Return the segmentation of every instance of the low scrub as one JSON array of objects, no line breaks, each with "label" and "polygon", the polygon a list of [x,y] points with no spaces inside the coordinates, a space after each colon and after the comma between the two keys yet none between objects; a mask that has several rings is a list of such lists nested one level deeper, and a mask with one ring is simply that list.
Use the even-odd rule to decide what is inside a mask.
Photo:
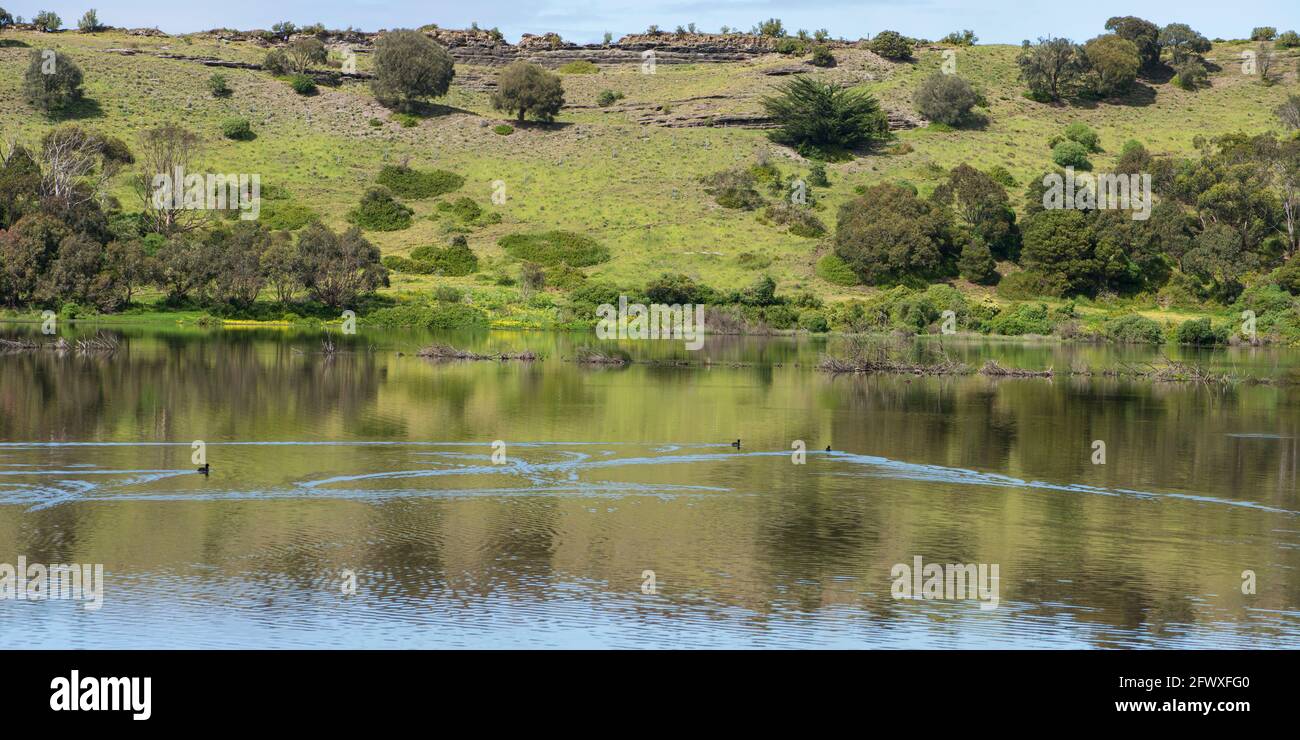
[{"label": "low scrub", "polygon": [[607,261],[611,257],[608,249],[591,237],[560,230],[542,232],[514,234],[502,238],[497,242],[509,255],[517,259],[547,266],[566,264],[572,267],[586,267]]}]

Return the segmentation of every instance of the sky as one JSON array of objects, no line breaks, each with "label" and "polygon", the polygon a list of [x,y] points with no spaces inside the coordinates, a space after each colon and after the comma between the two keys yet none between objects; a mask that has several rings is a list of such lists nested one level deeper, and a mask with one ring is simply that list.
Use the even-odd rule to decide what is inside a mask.
[{"label": "sky", "polygon": [[59,13],[65,27],[73,27],[87,7],[95,7],[102,24],[129,27],[157,27],[171,34],[220,28],[265,28],[286,19],[300,25],[319,22],[330,28],[352,27],[367,31],[434,24],[447,28],[465,28],[475,21],[483,28],[499,27],[512,43],[523,33],[557,32],[568,41],[598,42],[606,30],[618,36],[643,31],[653,23],[666,30],[694,22],[700,30],[716,32],[722,25],[748,30],[763,18],[780,17],[789,31],[827,28],[833,37],[856,39],[888,28],[918,38],[938,39],[953,30],[973,29],[983,43],[1015,43],[1048,35],[1065,36],[1080,42],[1103,32],[1107,17],[1135,14],[1161,25],[1184,21],[1209,38],[1245,38],[1255,26],[1275,26],[1280,31],[1300,28],[1300,0],[1255,0],[1240,4],[1199,0],[1169,0],[1074,2],[1033,2],[1029,0],[789,0],[712,0],[492,0],[486,3],[440,0],[224,0],[215,2],[140,0],[0,0],[0,6],[29,20],[41,8]]}]

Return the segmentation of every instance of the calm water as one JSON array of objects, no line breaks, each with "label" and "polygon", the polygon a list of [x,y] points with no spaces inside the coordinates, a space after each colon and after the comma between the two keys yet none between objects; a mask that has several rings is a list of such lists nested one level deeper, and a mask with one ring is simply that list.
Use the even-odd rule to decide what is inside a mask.
[{"label": "calm water", "polygon": [[[450,338],[458,346],[485,351],[532,348],[547,356],[538,363],[432,362],[413,356],[429,335],[363,332],[332,357],[321,353],[321,334],[268,330],[201,333],[115,328],[123,348],[112,358],[44,352],[0,355],[0,563],[103,563],[106,582],[102,609],[89,611],[72,601],[0,601],[0,647],[1292,647],[1300,645],[1300,505],[1296,485],[1300,385],[1212,387],[1103,379],[832,377],[813,369],[825,341],[719,337],[694,354],[669,341],[623,344],[640,358],[708,360],[709,366],[586,367],[564,360],[590,337],[498,333]],[[893,599],[891,568],[919,556],[926,562],[998,564],[999,607],[982,611],[977,601]],[[1150,349],[950,341],[948,354],[976,364],[988,356],[1019,367],[1095,367],[1159,359]],[[1206,364],[1288,379],[1300,371],[1300,354],[1275,349],[1197,355]],[[203,478],[190,462],[192,440],[205,440],[212,474]],[[1257,594],[1242,594],[1242,571],[1256,573]],[[1106,443],[1106,465],[1092,464],[1094,439]],[[807,443],[806,465],[791,460],[793,441]],[[493,464],[493,441],[504,441],[505,464]],[[345,593],[345,570],[356,574],[356,593]],[[642,593],[651,570],[656,593]]]}]

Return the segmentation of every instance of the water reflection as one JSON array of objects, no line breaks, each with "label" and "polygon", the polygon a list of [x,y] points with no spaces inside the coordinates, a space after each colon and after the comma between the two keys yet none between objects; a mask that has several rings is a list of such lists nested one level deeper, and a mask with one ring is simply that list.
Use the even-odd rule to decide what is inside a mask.
[{"label": "water reflection", "polygon": [[[281,331],[197,332],[128,329],[114,357],[43,351],[0,355],[0,562],[103,562],[108,584],[103,608],[92,615],[67,602],[0,602],[0,644],[7,646],[921,646],[1293,646],[1300,631],[1300,506],[1296,492],[1297,391],[1286,385],[1157,384],[1112,378],[832,377],[812,369],[827,341],[716,337],[697,355],[668,342],[624,347],[661,364],[593,368],[566,361],[587,336],[498,333],[441,338],[480,352],[532,349],[546,356],[540,362],[428,362],[412,355],[431,336],[388,332],[336,339],[343,352],[323,353],[319,334]],[[917,554],[932,562],[1001,564],[1001,607],[982,613],[975,602],[893,600],[889,571]],[[948,343],[948,353],[973,365],[992,355],[1007,365],[1036,368],[1153,360],[1151,349],[970,341]],[[1252,349],[1199,356],[1207,364],[1291,377],[1300,357],[1285,351]],[[193,474],[189,442],[206,440],[212,476]],[[1258,594],[1242,594],[1242,571],[1257,573]],[[1093,440],[1106,441],[1106,465],[1091,462]],[[792,441],[806,442],[807,464],[793,464]],[[506,462],[492,464],[493,440],[506,441]],[[342,593],[342,572],[357,574],[357,593]],[[642,593],[644,571],[654,570],[657,594]]]}]

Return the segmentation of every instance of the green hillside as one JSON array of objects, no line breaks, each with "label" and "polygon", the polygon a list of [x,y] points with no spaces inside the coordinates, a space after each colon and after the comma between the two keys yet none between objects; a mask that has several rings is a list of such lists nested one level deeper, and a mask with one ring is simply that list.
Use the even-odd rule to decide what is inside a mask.
[{"label": "green hillside", "polygon": [[[556,320],[547,300],[526,302],[517,286],[499,285],[518,275],[518,265],[497,243],[504,235],[558,229],[592,237],[610,250],[609,261],[583,269],[589,280],[638,287],[662,272],[683,273],[716,289],[738,289],[767,273],[783,295],[807,290],[829,303],[878,294],[880,288],[834,285],[814,274],[814,263],[829,250],[829,239],[795,236],[752,211],[724,209],[706,192],[702,178],[724,169],[770,161],[785,175],[807,177],[811,163],[755,127],[675,126],[684,120],[761,115],[760,99],[789,77],[768,73],[795,65],[816,78],[862,87],[893,113],[916,119],[911,92],[943,61],[944,46],[920,46],[915,62],[890,62],[860,48],[836,48],[837,67],[823,70],[776,53],[746,61],[658,65],[655,74],[642,74],[639,65],[601,66],[596,74],[562,74],[566,104],[554,124],[518,126],[505,136],[495,129],[511,117],[493,110],[485,84],[499,69],[458,64],[451,90],[431,113],[407,121],[377,103],[366,84],[350,81],[303,97],[268,72],[212,67],[153,55],[164,53],[259,63],[268,50],[250,42],[220,42],[209,36],[175,37],[129,36],[122,32],[50,34],[13,30],[0,32],[0,125],[5,140],[34,144],[58,122],[37,114],[23,101],[22,82],[31,49],[54,48],[76,62],[85,73],[85,98],[71,121],[134,144],[140,132],[170,120],[200,133],[204,171],[260,173],[263,188],[289,198],[338,230],[385,163],[450,171],[465,177],[461,189],[434,199],[403,199],[415,214],[410,228],[364,235],[387,255],[408,255],[419,246],[443,245],[460,230],[480,260],[480,274],[454,278],[394,273],[388,293],[399,294],[449,284],[480,293],[502,323],[545,324]],[[820,220],[834,233],[837,208],[861,187],[899,180],[914,184],[924,197],[958,164],[1005,168],[1016,182],[1007,190],[1019,205],[1027,183],[1053,167],[1048,141],[1072,122],[1084,122],[1100,134],[1102,151],[1091,158],[1097,170],[1112,166],[1126,140],[1141,140],[1153,154],[1194,155],[1193,137],[1281,130],[1273,111],[1296,91],[1296,56],[1284,56],[1282,83],[1264,87],[1238,69],[1244,42],[1216,44],[1205,56],[1210,65],[1209,87],[1187,92],[1168,82],[1141,81],[1122,99],[1081,105],[1049,104],[1028,100],[1017,74],[1018,47],[995,45],[955,48],[957,71],[984,93],[986,125],[957,129],[935,126],[896,130],[894,144],[872,154],[826,165],[830,186],[814,189]],[[492,216],[461,227],[440,203],[467,197]],[[222,121],[231,117],[247,118],[257,138],[234,142],[222,136]],[[121,174],[109,187],[126,211],[140,209],[140,199]],[[993,290],[957,280],[958,288],[979,300],[1006,304]],[[205,83],[215,71],[226,76],[232,95],[211,96]],[[614,104],[601,108],[596,99],[604,89],[623,93]],[[505,203],[492,203],[500,182],[504,184]],[[368,71],[371,56],[361,54],[357,70]],[[563,291],[550,290],[554,304],[562,303]],[[1137,307],[1160,315],[1155,304]]]}]

